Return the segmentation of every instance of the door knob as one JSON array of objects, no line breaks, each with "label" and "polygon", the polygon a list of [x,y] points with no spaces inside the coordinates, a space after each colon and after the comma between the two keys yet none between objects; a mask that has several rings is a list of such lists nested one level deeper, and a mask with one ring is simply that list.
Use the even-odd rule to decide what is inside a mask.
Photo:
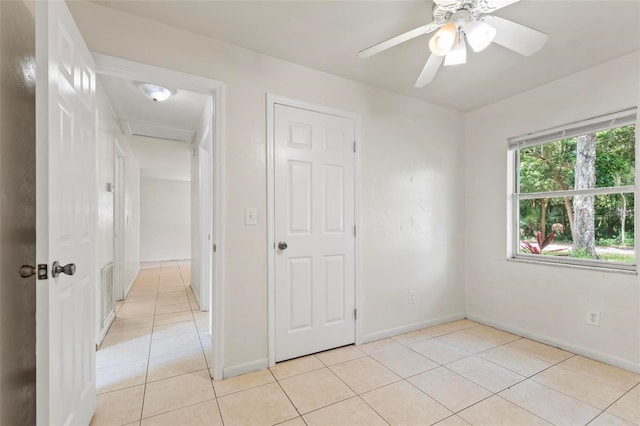
[{"label": "door knob", "polygon": [[36,269],[34,266],[28,265],[22,265],[19,270],[19,275],[23,278],[28,278],[36,274]]},{"label": "door knob", "polygon": [[57,277],[62,273],[63,273],[67,275],[74,275],[76,271],[76,266],[74,263],[70,263],[64,266],[60,265],[58,261],[55,261],[52,266],[52,275],[55,279]]},{"label": "door knob", "polygon": [[286,250],[288,247],[287,243],[283,241],[282,241],[278,243],[278,249],[281,250]]}]

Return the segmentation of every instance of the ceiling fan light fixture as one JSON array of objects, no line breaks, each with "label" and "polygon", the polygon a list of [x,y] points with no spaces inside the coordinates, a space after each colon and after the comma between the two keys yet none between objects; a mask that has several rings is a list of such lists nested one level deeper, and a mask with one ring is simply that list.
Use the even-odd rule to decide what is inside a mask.
[{"label": "ceiling fan light fixture", "polygon": [[457,36],[457,29],[456,24],[452,22],[448,22],[443,27],[439,29],[429,42],[429,47],[432,53],[437,56],[445,56],[451,51],[455,44]]},{"label": "ceiling fan light fixture", "polygon": [[464,38],[464,33],[460,32],[458,42],[452,50],[446,56],[444,62],[444,66],[460,65],[466,63],[466,44]]},{"label": "ceiling fan light fixture", "polygon": [[483,21],[479,20],[473,20],[465,24],[464,31],[467,37],[467,41],[475,53],[480,52],[484,50],[492,43],[495,38],[497,31],[495,28]]},{"label": "ceiling fan light fixture", "polygon": [[154,101],[162,102],[170,98],[175,92],[165,87],[149,83],[139,83],[138,87],[142,94],[148,98]]}]

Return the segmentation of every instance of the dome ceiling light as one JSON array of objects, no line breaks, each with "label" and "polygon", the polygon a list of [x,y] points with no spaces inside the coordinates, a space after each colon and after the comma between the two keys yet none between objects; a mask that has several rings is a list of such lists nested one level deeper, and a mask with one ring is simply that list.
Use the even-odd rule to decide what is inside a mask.
[{"label": "dome ceiling light", "polygon": [[161,102],[165,101],[171,97],[175,92],[175,91],[162,86],[149,83],[139,83],[138,87],[142,94],[143,94],[148,98],[154,101]]}]

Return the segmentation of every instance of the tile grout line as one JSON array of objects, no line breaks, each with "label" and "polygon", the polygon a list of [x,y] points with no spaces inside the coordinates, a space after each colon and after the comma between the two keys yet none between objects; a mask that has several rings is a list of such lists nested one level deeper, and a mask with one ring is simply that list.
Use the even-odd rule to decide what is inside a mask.
[{"label": "tile grout line", "polygon": [[146,395],[148,381],[150,362],[150,357],[153,339],[153,331],[155,327],[155,319],[157,307],[157,303],[159,291],[160,278],[162,275],[162,263],[160,266],[160,270],[158,274],[158,281],[156,285],[155,299],[153,319],[152,324],[150,335],[149,348],[147,360],[147,367],[145,377],[144,389],[143,394],[142,404],[139,422],[140,425],[143,419],[144,411],[144,406]]},{"label": "tile grout line", "polygon": [[[209,380],[211,387],[213,391],[214,397],[222,425],[224,426],[225,423],[216,390],[215,391],[214,381],[209,370],[213,367],[209,365],[209,361],[207,358],[207,353],[205,349],[200,336],[200,332],[198,328],[196,319],[189,298],[186,282],[182,273],[182,268],[179,263],[178,265],[184,287],[184,290],[187,297],[187,301],[190,309],[192,320],[198,336],[198,340],[205,362],[207,374],[209,375]],[[191,281],[189,281],[189,287],[191,287]]]},{"label": "tile grout line", "polygon": [[[457,415],[461,412],[494,396],[501,398],[519,408],[520,408],[545,421],[547,420],[521,406],[510,401],[498,394],[516,385],[531,379],[536,375],[563,362],[576,355],[571,353],[571,356],[563,360],[553,363],[548,367],[530,376],[524,376],[506,367],[487,359],[480,357],[484,360],[518,375],[525,378],[498,392],[494,392],[478,383],[455,371],[448,367],[449,364],[469,358],[499,347],[501,347],[520,340],[525,339],[521,336],[513,335],[519,338],[492,347],[451,362],[449,363],[442,364],[434,360],[415,350],[406,344],[396,341],[391,337],[392,340],[399,344],[432,361],[439,366],[408,377],[403,379],[408,383],[420,391],[427,396],[433,399],[441,405],[453,413],[452,416]],[[491,395],[476,402],[460,410],[454,412],[433,397],[422,390],[412,383],[407,380],[412,377],[415,377],[428,371],[432,371],[440,367],[442,367],[455,374],[486,390],[491,393]],[[454,331],[415,342],[411,343],[412,344],[418,343],[427,340],[435,339],[443,336],[461,331],[468,330],[477,326],[474,326]],[[440,341],[438,342],[466,352],[465,350],[454,345]],[[561,393],[568,397],[580,402],[584,402],[551,388],[549,388]],[[547,361],[531,354],[531,356],[547,363]],[[480,335],[476,337],[482,338]]]},{"label": "tile grout line", "polygon": [[[588,424],[592,422],[598,417],[604,413],[620,400],[632,392],[632,390],[639,384],[636,384],[611,403],[605,408],[596,416],[587,423]],[[620,417],[614,414],[610,413],[607,413],[617,418],[621,418]]]},{"label": "tile grout line", "polygon": [[[558,365],[567,360],[576,356],[575,354],[568,352],[572,355],[568,357],[555,363],[549,362],[535,355],[531,354],[525,352],[525,354],[540,360],[551,365],[529,376],[525,376],[505,366],[503,366],[491,360],[481,357],[480,358],[497,366],[503,368],[520,376],[525,378],[498,392],[494,392],[469,378],[455,371],[448,367],[448,365],[461,360],[467,359],[473,356],[478,356],[483,353],[494,349],[500,347],[505,346],[511,343],[521,340],[525,339],[523,336],[517,336],[520,338],[492,347],[487,349],[463,358],[445,364],[441,364],[431,359],[434,363],[435,362],[442,367],[453,373],[458,375],[484,389],[492,393],[492,395],[486,398],[484,398],[471,405],[453,413],[457,416],[459,413],[492,397],[492,396],[496,396],[501,398],[517,407],[526,411],[537,417],[547,421],[547,420],[534,413],[530,411],[526,408],[519,405],[499,395],[502,392],[528,380],[532,380],[539,384],[552,390],[560,393],[566,396],[579,402],[590,406],[598,410],[599,408],[593,406],[583,401],[566,394],[563,392],[547,386],[534,380],[533,377],[553,367]],[[438,342],[441,343],[446,344],[460,350],[465,350],[445,342]],[[604,410],[588,422],[589,423],[602,414]],[[419,373],[410,377],[414,377],[416,376],[425,373]],[[424,394],[432,398],[434,398],[429,395],[423,391]],[[416,351],[419,354],[426,357],[428,359],[430,359],[424,355]],[[463,330],[468,330],[474,327],[470,327]],[[456,330],[455,332],[445,334],[443,335],[451,334],[457,332]],[[405,345],[406,348],[413,349]],[[462,329],[457,331],[463,331]],[[396,342],[402,345],[402,343]],[[434,370],[432,369],[427,371]],[[620,398],[622,398],[623,394]]]},{"label": "tile grout line", "polygon": [[[148,383],[153,383],[170,378],[182,376],[187,374],[191,374],[195,372],[189,372],[173,376],[167,378],[149,382],[148,379],[149,370],[151,357],[150,357],[153,340],[153,333],[156,326],[155,321],[157,314],[158,301],[160,290],[160,280],[162,276],[162,269],[164,264],[169,262],[161,262],[156,293],[156,301],[154,309],[152,329],[151,332],[151,339],[150,343],[147,367],[147,374],[145,377],[145,389],[143,397],[143,404],[140,422],[145,419],[142,418],[144,406],[144,398],[146,395],[146,388]],[[180,271],[180,275],[183,286],[184,282],[181,270],[178,263],[178,270]],[[157,415],[165,414],[169,412],[178,410],[185,407],[181,407],[167,412],[159,413]],[[193,312],[192,314],[192,319],[194,322],[194,328],[195,326],[195,321],[193,318]],[[199,340],[201,349],[202,349],[202,345],[199,338]],[[214,390],[214,400],[215,398],[215,388]],[[186,292],[186,285],[185,287],[185,294]],[[207,367],[207,375],[208,373],[208,369]],[[197,371],[203,371],[202,369]],[[197,326],[196,329],[197,332]]]},{"label": "tile grout line", "polygon": [[[271,370],[270,368],[267,369],[271,375],[282,391],[283,393],[287,398],[291,405],[296,411],[298,415],[298,417],[302,418],[302,414],[298,408],[291,399],[284,388],[280,382],[275,376]],[[292,419],[288,419],[284,421],[294,420]],[[306,422],[302,421],[306,424]],[[284,422],[279,422],[282,423]]]}]

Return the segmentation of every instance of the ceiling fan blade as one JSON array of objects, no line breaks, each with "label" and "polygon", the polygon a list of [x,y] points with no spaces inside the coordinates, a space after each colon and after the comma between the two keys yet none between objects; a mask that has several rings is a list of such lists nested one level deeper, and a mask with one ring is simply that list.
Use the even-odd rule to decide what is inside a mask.
[{"label": "ceiling fan blade", "polygon": [[475,9],[476,10],[482,13],[492,13],[499,9],[503,8],[521,0],[479,0]]},{"label": "ceiling fan blade", "polygon": [[525,56],[531,56],[542,48],[549,38],[547,34],[541,32],[517,23],[495,16],[489,16],[481,19],[497,30],[494,42]]},{"label": "ceiling fan blade", "polygon": [[456,5],[457,5],[460,0],[433,0],[434,3],[439,6],[450,7]]},{"label": "ceiling fan blade", "polygon": [[431,83],[442,64],[445,58],[444,56],[438,56],[431,54],[417,80],[414,87],[418,88],[423,87]]},{"label": "ceiling fan blade", "polygon": [[441,25],[432,22],[387,40],[363,50],[358,53],[358,57],[363,58],[369,57],[414,38],[431,32],[437,29]]}]

